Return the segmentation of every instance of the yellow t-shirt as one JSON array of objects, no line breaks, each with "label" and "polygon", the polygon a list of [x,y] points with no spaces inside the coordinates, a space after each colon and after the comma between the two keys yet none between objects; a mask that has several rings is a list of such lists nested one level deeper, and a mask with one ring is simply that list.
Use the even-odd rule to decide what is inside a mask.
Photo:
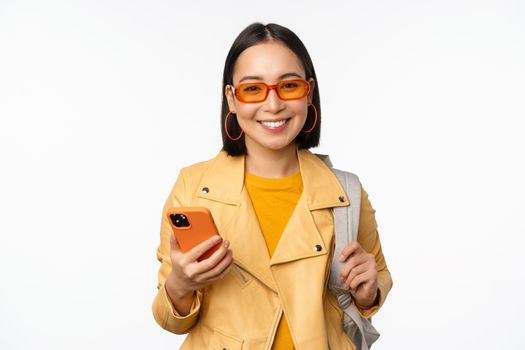
[{"label": "yellow t-shirt", "polygon": [[[283,178],[264,178],[245,172],[245,185],[248,192],[267,246],[270,257],[272,256],[283,232],[295,208],[303,189],[302,179],[299,171],[294,174]],[[295,349],[291,335],[288,326],[285,315],[283,314],[277,329],[272,349],[277,350],[288,350]]]}]

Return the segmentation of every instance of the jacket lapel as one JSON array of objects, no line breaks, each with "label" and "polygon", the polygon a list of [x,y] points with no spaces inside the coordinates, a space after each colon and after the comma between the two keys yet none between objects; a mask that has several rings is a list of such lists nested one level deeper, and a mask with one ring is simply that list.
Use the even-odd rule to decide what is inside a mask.
[{"label": "jacket lapel", "polygon": [[270,268],[270,256],[254,209],[246,189],[243,189],[241,196],[241,203],[237,209],[233,223],[229,228],[227,234],[231,243],[234,259],[238,265],[250,273],[259,280],[273,290],[277,291],[273,277]]},{"label": "jacket lapel", "polygon": [[294,211],[291,216],[281,236],[270,262],[271,266],[305,258],[328,254],[327,247],[313,220],[311,213],[306,204],[306,198],[303,194],[299,200]]},{"label": "jacket lapel", "polygon": [[303,182],[303,192],[282,234],[271,260],[271,265],[279,264],[305,258],[328,254],[330,242],[320,232],[312,216],[312,211],[323,209],[349,205],[344,190],[333,173],[322,160],[307,150],[298,150],[298,155],[300,170]]},{"label": "jacket lapel", "polygon": [[236,263],[274,291],[278,291],[269,266],[280,264],[300,259],[322,255],[329,253],[328,242],[323,238],[314,221],[311,211],[339,206],[349,205],[344,190],[335,176],[322,160],[307,150],[297,150],[299,165],[303,182],[303,192],[282,234],[271,260],[252,203],[244,186],[245,156],[232,157],[227,155],[225,151],[221,151],[215,159],[202,180],[195,195],[200,198],[206,199],[224,204],[223,213],[228,215],[215,218],[219,227],[223,228],[222,236],[231,241],[231,247]]},{"label": "jacket lapel", "polygon": [[247,191],[244,187],[244,168],[245,156],[231,157],[221,150],[199,185],[195,196],[224,204],[220,217],[213,218],[221,229],[220,235],[229,240],[236,264],[244,269],[271,289],[277,291],[270,269],[270,257],[253,207]]}]

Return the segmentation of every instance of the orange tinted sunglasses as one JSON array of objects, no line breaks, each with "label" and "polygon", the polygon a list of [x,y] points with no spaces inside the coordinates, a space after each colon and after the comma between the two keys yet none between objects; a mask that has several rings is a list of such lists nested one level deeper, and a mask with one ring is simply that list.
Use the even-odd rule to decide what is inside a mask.
[{"label": "orange tinted sunglasses", "polygon": [[284,80],[272,85],[268,85],[263,82],[251,82],[239,84],[235,87],[232,87],[234,94],[240,102],[249,103],[255,103],[265,101],[271,89],[275,89],[277,94],[281,100],[290,100],[303,98],[309,93],[310,87],[308,81],[301,79],[295,79],[293,80]]}]

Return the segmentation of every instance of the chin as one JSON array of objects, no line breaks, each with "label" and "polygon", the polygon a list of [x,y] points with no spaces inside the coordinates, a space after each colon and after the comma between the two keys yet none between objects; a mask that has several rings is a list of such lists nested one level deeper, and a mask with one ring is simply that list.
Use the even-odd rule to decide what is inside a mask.
[{"label": "chin", "polygon": [[261,149],[265,149],[271,151],[277,151],[284,150],[296,144],[295,139],[297,135],[296,134],[293,138],[292,135],[287,136],[283,135],[280,135],[285,137],[268,137],[250,138],[249,135],[246,141],[247,147],[249,143],[256,147]]},{"label": "chin", "polygon": [[276,151],[282,150],[287,148],[296,143],[292,139],[291,142],[280,142],[266,143],[262,143],[261,145],[266,148],[271,150]]}]

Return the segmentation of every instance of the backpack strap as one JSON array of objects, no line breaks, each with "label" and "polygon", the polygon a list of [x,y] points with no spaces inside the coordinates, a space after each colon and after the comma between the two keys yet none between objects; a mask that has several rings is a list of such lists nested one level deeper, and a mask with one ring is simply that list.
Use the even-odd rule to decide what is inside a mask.
[{"label": "backpack strap", "polygon": [[353,302],[351,294],[341,288],[341,284],[339,280],[339,272],[346,262],[340,262],[339,257],[343,248],[347,246],[351,241],[357,240],[360,214],[361,194],[361,184],[357,175],[337,169],[333,168],[331,161],[327,155],[316,155],[325,162],[335,175],[343,187],[350,202],[350,206],[337,207],[333,208],[334,218],[335,248],[332,257],[331,269],[328,283],[328,287],[337,298],[344,314],[343,328],[358,350],[369,350],[372,344],[378,339],[379,335],[377,331],[372,325],[370,320],[362,317]]},{"label": "backpack strap", "polygon": [[325,162],[325,163],[336,176],[346,192],[350,205],[348,206],[334,208],[334,227],[336,239],[336,250],[333,257],[338,257],[340,254],[342,249],[352,241],[357,239],[358,233],[360,213],[361,195],[361,184],[358,176],[352,173],[340,170],[333,167],[328,155],[315,154],[321,159]]},{"label": "backpack strap", "polygon": [[344,187],[350,202],[349,206],[334,208],[334,211],[341,209],[346,209],[341,213],[340,217],[346,217],[345,221],[348,221],[347,226],[349,235],[347,233],[348,239],[347,244],[354,240],[357,240],[360,214],[361,194],[361,184],[358,176],[352,173],[343,171],[338,169],[332,168],[332,170],[340,182]]}]

